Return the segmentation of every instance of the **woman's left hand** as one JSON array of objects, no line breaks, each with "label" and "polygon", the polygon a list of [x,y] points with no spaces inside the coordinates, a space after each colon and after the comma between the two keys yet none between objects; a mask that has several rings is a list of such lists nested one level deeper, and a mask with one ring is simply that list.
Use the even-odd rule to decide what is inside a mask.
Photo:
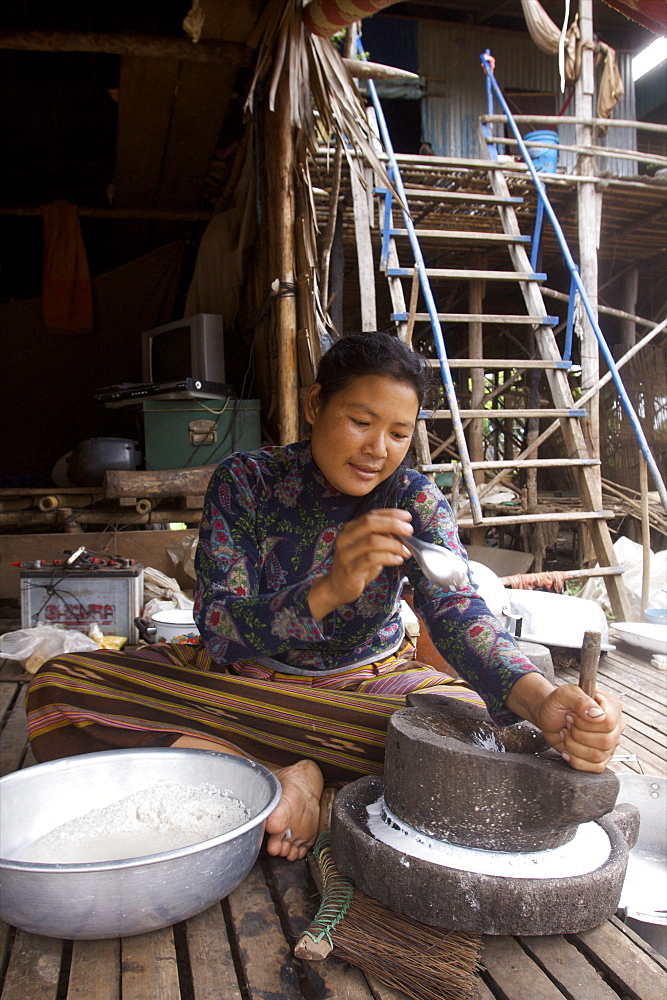
[{"label": "woman's left hand", "polygon": [[597,693],[594,698],[589,697],[579,686],[571,684],[555,687],[541,674],[532,671],[520,678],[511,689],[505,703],[511,710],[539,727],[547,740],[574,769],[597,773],[604,771],[615,751],[625,727],[621,702],[612,695]]}]

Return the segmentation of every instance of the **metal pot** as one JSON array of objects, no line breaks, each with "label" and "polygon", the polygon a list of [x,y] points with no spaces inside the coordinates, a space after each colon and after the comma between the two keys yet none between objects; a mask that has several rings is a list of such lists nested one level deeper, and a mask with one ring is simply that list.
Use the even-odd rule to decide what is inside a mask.
[{"label": "metal pot", "polygon": [[[165,927],[201,912],[227,895],[247,876],[259,853],[266,819],[280,801],[281,789],[277,778],[261,764],[236,756],[211,751],[167,748],[145,748],[102,752],[61,759],[23,769],[0,779],[0,823],[2,834],[0,916],[10,924],[32,933],[64,939],[95,939],[135,935]],[[124,860],[76,864],[47,864],[16,861],[23,850],[61,824],[156,784],[161,779],[195,786],[205,781],[243,801],[252,817],[246,823],[218,837],[177,850]]]},{"label": "metal pot", "polygon": [[146,642],[151,644],[160,642],[183,643],[196,643],[200,641],[200,635],[194,621],[192,610],[188,609],[172,609],[165,611],[157,612],[148,618],[138,618],[134,620],[141,638]]},{"label": "metal pot", "polygon": [[619,803],[629,802],[640,810],[640,825],[637,843],[630,852],[628,867],[619,905],[621,918],[637,933],[667,958],[667,779],[660,776],[624,773],[617,775],[620,783]]}]

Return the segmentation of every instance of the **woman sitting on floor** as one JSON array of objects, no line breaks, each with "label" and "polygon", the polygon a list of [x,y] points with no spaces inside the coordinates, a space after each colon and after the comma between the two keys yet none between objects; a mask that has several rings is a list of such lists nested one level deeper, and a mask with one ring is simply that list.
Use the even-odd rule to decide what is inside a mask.
[{"label": "woman sitting on floor", "polygon": [[[312,429],[310,441],[230,456],[214,472],[208,489],[198,545],[195,616],[203,641],[198,645],[157,645],[131,653],[63,654],[43,666],[30,683],[27,706],[31,742],[38,761],[98,750],[147,746],[197,747],[220,750],[262,761],[280,777],[284,795],[267,822],[268,852],[292,860],[303,857],[315,838],[322,781],[343,782],[382,771],[387,721],[409,692],[428,690],[484,704],[500,726],[527,718],[573,768],[601,773],[615,750],[623,728],[620,703],[610,695],[586,696],[577,685],[553,686],[520,651],[469,582],[453,593],[426,580],[400,539],[414,535],[464,555],[449,505],[435,485],[404,464],[431,375],[425,361],[390,334],[370,333],[343,337],[324,355],[307,398],[306,417]],[[414,649],[404,635],[398,602],[406,575],[414,590],[414,603],[437,648],[463,679],[458,680],[414,660]]]}]

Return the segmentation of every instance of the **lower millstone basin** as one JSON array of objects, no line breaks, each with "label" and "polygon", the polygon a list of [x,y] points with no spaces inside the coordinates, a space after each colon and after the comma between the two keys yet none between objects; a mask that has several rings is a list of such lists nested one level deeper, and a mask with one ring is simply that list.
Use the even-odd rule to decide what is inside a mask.
[{"label": "lower millstone basin", "polygon": [[[547,935],[577,933],[597,926],[617,910],[628,860],[628,849],[635,843],[638,827],[637,810],[602,817],[593,824],[601,852],[582,867],[594,869],[580,873],[567,862],[554,865],[559,852],[578,847],[576,838],[564,848],[543,851],[535,863],[542,871],[505,873],[481,871],[470,863],[468,869],[446,866],[415,854],[415,838],[397,834],[407,843],[388,844],[374,835],[372,814],[377,811],[385,789],[381,778],[368,776],[350,783],[338,793],[334,802],[331,833],[333,859],[341,873],[351,879],[357,888],[395,910],[431,926],[494,935]],[[477,868],[485,869],[489,851],[459,847],[469,857],[474,854]],[[532,855],[505,853],[505,863],[533,864]],[[377,821],[388,829],[380,816]]]},{"label": "lower millstone basin", "polygon": [[387,732],[384,779],[368,776],[348,784],[335,798],[331,831],[332,854],[338,867],[359,889],[398,911],[433,926],[490,934],[537,935],[575,933],[597,926],[617,909],[628,859],[638,833],[638,811],[627,804],[613,810],[620,782],[610,771],[599,775],[575,771],[547,744],[539,730],[526,723],[498,729],[483,708],[440,695],[416,693],[408,697],[409,706],[393,714]]},{"label": "lower millstone basin", "polygon": [[580,824],[592,821],[613,810],[619,787],[617,776],[608,771],[600,775],[573,770],[546,742],[540,731],[526,722],[504,728],[496,727],[484,708],[438,695],[415,695],[410,697],[411,706],[394,713],[389,723],[385,759],[385,800],[390,811],[410,826],[430,837],[469,847],[505,851],[540,851],[564,845],[573,839]]}]

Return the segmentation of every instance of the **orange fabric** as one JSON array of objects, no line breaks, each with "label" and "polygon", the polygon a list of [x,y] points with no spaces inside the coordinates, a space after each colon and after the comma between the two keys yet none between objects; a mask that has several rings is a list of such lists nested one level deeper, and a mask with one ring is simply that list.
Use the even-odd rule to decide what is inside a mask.
[{"label": "orange fabric", "polygon": [[307,29],[312,33],[325,37],[329,37],[348,25],[373,14],[379,10],[399,2],[399,0],[311,0],[304,12],[304,22]]},{"label": "orange fabric", "polygon": [[87,256],[80,229],[77,206],[63,200],[59,200],[42,207],[44,222],[44,258],[42,282],[42,309],[45,326],[52,332],[69,333],[91,333],[93,328],[93,314],[91,284]]}]

